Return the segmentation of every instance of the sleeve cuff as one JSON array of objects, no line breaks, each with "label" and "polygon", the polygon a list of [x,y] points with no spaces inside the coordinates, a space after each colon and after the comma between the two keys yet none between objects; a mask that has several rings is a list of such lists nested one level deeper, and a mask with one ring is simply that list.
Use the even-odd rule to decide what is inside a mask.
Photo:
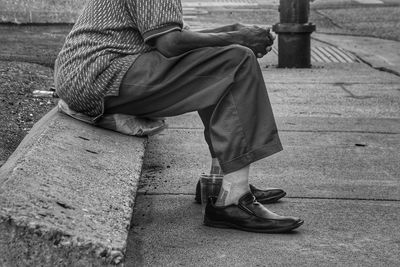
[{"label": "sleeve cuff", "polygon": [[174,25],[170,25],[162,26],[158,28],[148,31],[143,34],[143,38],[146,43],[147,43],[154,38],[158,37],[172,31],[178,30],[180,31],[183,29],[177,24],[172,24]]}]

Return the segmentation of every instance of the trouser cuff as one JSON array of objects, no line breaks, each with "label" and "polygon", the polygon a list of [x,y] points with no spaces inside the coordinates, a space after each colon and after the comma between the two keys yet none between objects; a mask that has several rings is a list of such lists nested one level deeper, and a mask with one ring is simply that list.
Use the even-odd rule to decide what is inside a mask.
[{"label": "trouser cuff", "polygon": [[283,150],[283,147],[278,139],[271,143],[265,145],[261,147],[248,152],[228,162],[221,163],[221,168],[224,174],[230,173],[241,169],[261,159],[272,155]]}]

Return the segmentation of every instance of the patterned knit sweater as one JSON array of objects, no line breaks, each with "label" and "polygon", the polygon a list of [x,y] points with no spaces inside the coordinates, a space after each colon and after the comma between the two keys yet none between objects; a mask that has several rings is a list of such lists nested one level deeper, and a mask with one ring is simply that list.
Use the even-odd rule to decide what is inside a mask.
[{"label": "patterned knit sweater", "polygon": [[149,41],[158,36],[174,30],[181,30],[183,26],[181,0],[88,0],[87,4],[67,38],[63,47],[57,58],[55,66],[55,82],[57,93],[68,105],[73,110],[95,118],[102,115],[104,111],[104,97],[118,95],[121,82],[125,74],[139,55],[150,51],[154,49],[149,45]]}]

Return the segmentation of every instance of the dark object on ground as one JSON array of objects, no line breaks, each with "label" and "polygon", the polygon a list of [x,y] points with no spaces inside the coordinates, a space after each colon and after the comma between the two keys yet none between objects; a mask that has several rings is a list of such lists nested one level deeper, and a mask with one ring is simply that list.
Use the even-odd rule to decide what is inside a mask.
[{"label": "dark object on ground", "polygon": [[301,226],[305,221],[295,217],[287,217],[283,216],[278,219],[270,219],[270,212],[265,207],[255,200],[255,197],[250,193],[248,193],[239,199],[239,205],[231,205],[224,207],[218,207],[214,205],[210,198],[210,200],[205,209],[204,224],[208,226],[220,228],[233,228],[251,232],[268,233],[281,233],[288,232]]}]

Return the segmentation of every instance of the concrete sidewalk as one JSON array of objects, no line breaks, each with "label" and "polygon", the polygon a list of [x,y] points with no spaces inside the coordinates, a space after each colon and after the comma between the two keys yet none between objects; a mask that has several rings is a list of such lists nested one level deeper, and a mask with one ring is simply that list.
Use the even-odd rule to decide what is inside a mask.
[{"label": "concrete sidewalk", "polygon": [[[194,188],[200,174],[209,170],[209,162],[207,148],[202,136],[202,124],[195,113],[169,119],[170,129],[151,139],[147,150],[127,247],[127,266],[196,266],[205,265],[228,266],[311,265],[398,266],[400,262],[399,252],[400,188],[399,181],[400,89],[400,43],[371,38],[331,35],[313,34],[313,48],[322,51],[344,51],[354,60],[347,63],[334,63],[333,57],[331,61],[313,62],[313,69],[276,69],[277,55],[272,53],[260,62],[277,120],[285,151],[255,164],[251,174],[251,182],[261,187],[271,186],[284,188],[289,194],[281,203],[267,206],[278,213],[300,216],[307,222],[294,233],[283,235],[266,235],[209,228],[202,225],[202,217],[199,205],[194,204]],[[68,132],[60,132],[71,126],[64,117],[65,127],[58,127],[59,131],[54,130],[53,125],[42,122],[53,130],[39,140],[47,146],[35,145],[36,153],[46,152],[56,163],[43,161],[44,165],[31,166],[40,159],[22,146],[17,155],[25,158],[18,161],[16,156],[1,169],[6,182],[9,173],[33,181],[50,196],[44,206],[41,191],[20,183],[13,187],[9,181],[6,197],[15,196],[14,190],[24,196],[34,197],[40,205],[31,209],[21,209],[12,202],[6,204],[14,208],[2,210],[3,231],[12,234],[6,238],[13,239],[10,211],[20,214],[21,229],[26,229],[23,241],[32,242],[29,249],[25,250],[24,243],[14,243],[39,264],[42,257],[47,257],[46,253],[39,255],[30,254],[41,241],[30,239],[32,231],[39,236],[38,221],[56,225],[50,229],[57,235],[39,235],[41,239],[59,240],[62,235],[75,242],[45,243],[44,251],[57,251],[61,254],[52,254],[52,260],[89,262],[100,261],[116,263],[123,259],[133,194],[140,172],[145,141],[112,134],[90,127],[84,128],[76,121]],[[3,45],[0,59],[33,62],[49,65],[69,27],[53,25],[35,27],[26,32],[38,39],[27,48],[23,46],[19,49],[12,36],[24,37],[21,30],[5,25],[15,32]],[[105,160],[98,163],[98,153],[92,149],[84,150],[90,143],[97,147],[96,140],[109,149],[102,149]],[[23,172],[19,167],[40,170],[47,165],[56,170],[50,183],[44,171]],[[60,162],[50,156],[60,154],[68,151],[69,164],[63,164],[64,173],[59,170]],[[92,155],[90,164],[85,164],[75,152],[82,149]],[[90,183],[84,186],[89,192],[76,191],[82,181]],[[75,171],[68,181],[57,176]],[[121,145],[125,149],[123,161],[117,156]],[[81,196],[95,196],[98,201],[82,200]],[[31,203],[30,198],[21,197],[22,204]],[[76,168],[77,161],[85,167],[83,172]],[[113,153],[119,165],[109,160]],[[59,118],[53,118],[55,125],[61,124]],[[83,227],[71,227],[71,221]],[[78,131],[91,134],[89,139]],[[46,47],[46,56],[39,50]],[[100,184],[98,175],[99,169],[102,174]],[[72,194],[65,194],[66,187]],[[120,171],[126,165],[128,170]],[[107,204],[114,197],[112,205]],[[48,184],[55,185],[50,190]]]},{"label": "concrete sidewalk", "polygon": [[[194,203],[194,189],[200,174],[209,170],[209,162],[207,148],[202,136],[202,125],[196,114],[188,114],[170,119],[170,129],[157,136],[150,138],[146,154],[128,243],[127,266],[347,266],[400,266],[400,168],[400,78],[397,74],[400,43],[361,39],[358,45],[350,36],[333,36],[317,35],[312,46],[337,46],[356,53],[360,60],[352,63],[314,63],[312,69],[276,69],[277,57],[272,53],[260,62],[279,127],[284,151],[270,158],[257,162],[251,172],[251,182],[261,187],[283,187],[289,195],[279,203],[267,207],[281,214],[301,216],[306,223],[293,233],[281,235],[256,234],[227,229],[210,228],[202,225],[201,207]],[[377,70],[375,60],[388,58],[393,65],[382,59]]]}]

